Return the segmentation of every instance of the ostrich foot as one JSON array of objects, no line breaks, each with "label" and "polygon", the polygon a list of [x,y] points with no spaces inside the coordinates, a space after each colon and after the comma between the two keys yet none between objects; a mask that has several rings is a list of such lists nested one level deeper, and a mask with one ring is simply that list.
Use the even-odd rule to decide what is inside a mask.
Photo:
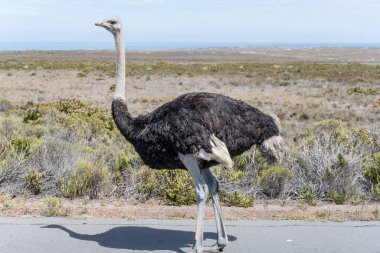
[{"label": "ostrich foot", "polygon": [[226,245],[227,244],[222,244],[216,243],[216,244],[209,246],[205,246],[201,248],[193,248],[188,252],[191,253],[216,253],[223,252],[223,250]]},{"label": "ostrich foot", "polygon": [[203,252],[208,252],[215,253],[222,252],[224,248],[227,245],[223,244],[215,243],[217,244],[215,244],[211,246],[207,246],[203,247]]},{"label": "ostrich foot", "polygon": [[204,252],[203,248],[193,248],[187,253],[203,253]]}]

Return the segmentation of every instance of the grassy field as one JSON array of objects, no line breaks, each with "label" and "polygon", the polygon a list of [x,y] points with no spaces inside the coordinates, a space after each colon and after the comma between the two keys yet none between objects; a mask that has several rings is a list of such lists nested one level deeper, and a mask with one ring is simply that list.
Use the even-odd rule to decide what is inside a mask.
[{"label": "grassy field", "polygon": [[[286,140],[286,154],[284,162],[278,165],[268,165],[255,148],[234,159],[237,165],[232,169],[212,168],[220,181],[221,199],[226,206],[251,207],[256,202],[278,199],[282,201],[296,200],[300,209],[310,206],[319,205],[323,201],[339,204],[360,205],[379,200],[380,193],[380,65],[288,62],[273,63],[225,62],[183,63],[158,61],[132,64],[127,65],[127,103],[133,115],[149,112],[158,106],[186,92],[204,91],[224,94],[244,101],[266,112],[278,115],[282,123],[282,133]],[[53,196],[69,199],[86,198],[91,199],[124,198],[142,203],[151,201],[168,205],[194,205],[195,199],[190,176],[184,171],[154,171],[144,166],[132,146],[121,137],[114,125],[109,111],[114,85],[114,65],[109,60],[47,59],[17,58],[8,57],[0,60],[0,188],[3,212],[10,212],[6,205],[13,197],[23,198],[25,202],[35,197],[45,199],[45,205],[59,206],[60,201]],[[376,212],[376,206],[372,206],[366,213]]]}]

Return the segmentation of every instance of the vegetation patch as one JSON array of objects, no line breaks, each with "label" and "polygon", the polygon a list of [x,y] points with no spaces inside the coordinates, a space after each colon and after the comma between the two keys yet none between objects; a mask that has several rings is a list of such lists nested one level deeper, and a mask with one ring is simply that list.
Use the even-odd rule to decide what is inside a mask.
[{"label": "vegetation patch", "polygon": [[[216,76],[244,76],[247,78],[251,78],[254,83],[267,83],[269,79],[271,83],[277,86],[287,86],[300,80],[325,80],[332,82],[356,84],[361,83],[370,83],[380,80],[379,65],[371,65],[354,63],[348,64],[303,63],[299,62],[293,63],[279,63],[275,64],[269,63],[194,63],[188,64],[168,63],[156,62],[158,63],[136,64],[127,64],[126,69],[127,76],[136,76],[150,78],[150,76],[183,76],[192,77],[209,75]],[[0,69],[5,70],[25,70],[25,65],[30,70],[74,70],[78,71],[78,77],[86,77],[95,72],[98,76],[115,76],[115,65],[107,63],[93,63],[86,61],[69,61],[63,62],[59,61],[37,60],[32,62],[28,62],[21,60],[0,60]],[[351,92],[364,94],[377,92],[371,89],[354,89]],[[232,85],[238,85],[237,82]]]},{"label": "vegetation patch", "polygon": [[364,175],[366,179],[370,182],[371,187],[371,191],[374,197],[378,199],[380,198],[380,152],[379,152],[372,154],[372,158],[368,167],[364,171]]},{"label": "vegetation patch", "polygon": [[77,165],[75,170],[70,172],[58,181],[58,187],[63,196],[67,197],[72,199],[76,197],[80,197],[86,195],[90,197],[91,199],[98,198],[103,188],[102,187],[108,179],[107,171],[104,167],[85,161],[80,161]]},{"label": "vegetation patch", "polygon": [[[47,103],[19,105],[11,105],[0,112],[0,194],[8,194],[12,196],[24,196],[29,195],[63,197],[71,199],[82,197],[92,199],[119,197],[145,202],[154,199],[164,204],[178,206],[197,203],[191,175],[185,170],[153,170],[146,167],[132,146],[120,134],[113,122],[110,112],[84,102],[70,99]],[[231,206],[250,207],[259,199],[279,198],[302,199],[305,205],[313,205],[322,200],[340,204],[345,203],[360,203],[370,200],[378,200],[380,195],[380,182],[379,133],[373,125],[367,126],[355,121],[324,117],[317,119],[306,107],[299,111],[290,110],[288,119],[285,115],[283,122],[286,145],[284,160],[280,165],[269,164],[259,150],[254,148],[234,158],[235,166],[229,169],[216,166],[211,169],[219,181],[220,197],[223,203]],[[230,65],[216,64],[208,65],[200,64],[182,70],[191,72],[200,67],[203,72],[219,73],[221,69],[232,68],[226,71],[249,71],[253,76],[262,65],[240,65],[234,70]],[[293,70],[284,70],[285,66],[280,64],[276,68],[269,64],[270,70],[274,73],[280,70],[281,78],[292,78]],[[146,71],[154,73],[163,66],[144,65]],[[338,67],[349,71],[353,66]],[[311,64],[308,71],[312,71],[316,66]],[[91,71],[95,72],[100,70],[92,66]],[[177,74],[182,72],[179,64]]]},{"label": "vegetation patch", "polygon": [[348,90],[348,94],[352,94],[354,93],[366,95],[374,95],[378,94],[377,90],[374,88],[367,88],[357,87],[353,87]]},{"label": "vegetation patch", "polygon": [[220,198],[223,203],[229,206],[246,207],[244,208],[252,207],[254,204],[255,199],[253,195],[245,195],[237,191],[229,192],[221,191],[220,194]]},{"label": "vegetation patch", "polygon": [[26,187],[35,195],[37,195],[41,193],[42,188],[43,178],[44,174],[43,173],[36,170],[33,170],[26,175],[26,183],[27,183]]},{"label": "vegetation patch", "polygon": [[48,216],[60,216],[62,213],[63,202],[60,198],[49,196],[48,196],[44,198],[44,203],[46,207],[45,211],[45,215]]}]

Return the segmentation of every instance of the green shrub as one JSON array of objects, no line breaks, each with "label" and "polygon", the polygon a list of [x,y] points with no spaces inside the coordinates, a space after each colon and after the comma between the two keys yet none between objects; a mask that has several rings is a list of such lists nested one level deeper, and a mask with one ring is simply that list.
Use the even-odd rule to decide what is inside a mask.
[{"label": "green shrub", "polygon": [[44,202],[46,206],[45,215],[48,216],[59,216],[61,212],[61,210],[63,206],[62,200],[56,197],[51,197],[49,196],[44,198]]},{"label": "green shrub", "polygon": [[12,146],[16,151],[18,153],[22,153],[29,154],[31,149],[32,143],[32,139],[28,138],[16,138],[11,141]]},{"label": "green shrub", "polygon": [[290,176],[291,178],[291,173],[288,168],[281,166],[275,165],[277,166],[269,166],[263,170],[261,172],[258,178],[258,182],[261,187],[262,187],[263,191],[264,194],[272,198],[278,197],[281,192],[286,181]]},{"label": "green shrub", "polygon": [[34,170],[27,174],[25,179],[26,179],[27,186],[30,191],[34,194],[37,195],[41,192],[43,179],[44,173]]},{"label": "green shrub", "polygon": [[113,164],[111,169],[113,178],[113,182],[116,184],[123,183],[127,178],[131,176],[132,170],[133,167],[137,168],[142,165],[140,164],[141,160],[135,152],[129,152],[129,149],[126,153],[125,151],[114,158],[115,159],[114,164]]},{"label": "green shrub", "polygon": [[302,188],[301,193],[303,199],[307,204],[312,205],[316,205],[316,200],[317,194],[314,189],[312,185],[308,184],[310,185],[306,185]]},{"label": "green shrub", "polygon": [[30,121],[35,121],[42,117],[42,114],[40,112],[38,106],[37,108],[29,109],[24,113],[23,120],[24,123],[28,123]]},{"label": "green shrub", "polygon": [[[242,165],[238,165],[237,167],[229,168],[220,167],[215,166],[212,170],[214,174],[219,180],[223,181],[227,181],[232,183],[237,184],[241,183],[248,175],[246,174],[248,173],[246,169],[245,171],[245,167],[240,167],[238,167]],[[243,169],[244,168],[244,170],[240,170]]]},{"label": "green shrub", "polygon": [[380,214],[378,206],[376,206],[372,212],[373,215],[376,220],[379,218],[379,214]]},{"label": "green shrub", "polygon": [[86,77],[89,76],[85,74],[87,73],[82,72],[78,72],[77,75],[77,77]]},{"label": "green shrub", "polygon": [[347,201],[349,196],[348,195],[347,191],[344,189],[332,189],[329,194],[332,201],[336,204],[342,205],[343,204]]},{"label": "green shrub", "polygon": [[61,112],[67,113],[71,113],[84,107],[84,104],[78,100],[74,99],[62,99],[64,100],[60,100],[58,104],[56,104],[57,109]]},{"label": "green shrub", "polygon": [[82,196],[85,194],[87,185],[86,186],[87,180],[78,173],[74,172],[70,172],[65,176],[59,179],[58,182],[58,188],[63,196],[67,197],[72,199],[76,197]]},{"label": "green shrub", "polygon": [[19,138],[14,138],[11,142],[11,147],[17,152],[15,153],[24,154],[27,156],[28,156],[36,151],[42,145],[43,141],[43,140],[37,138],[31,137],[17,137]]},{"label": "green shrub", "polygon": [[143,168],[136,173],[137,184],[136,184],[135,188],[138,194],[137,198],[143,202],[152,197],[158,195],[159,191],[158,187],[159,183],[157,179],[157,172],[151,169],[147,168]]},{"label": "green shrub", "polygon": [[196,203],[196,199],[195,192],[193,185],[192,179],[189,172],[182,170],[153,170],[149,168],[143,168],[136,173],[136,178],[137,182],[135,188],[138,194],[137,196],[139,200],[144,201],[150,198],[155,197],[159,197],[163,200],[165,204],[170,205],[178,206],[183,205],[190,205]]},{"label": "green shrub", "polygon": [[170,170],[168,171],[162,172],[161,177],[163,177],[163,184],[161,189],[161,193],[164,197],[165,204],[178,206],[183,205],[190,205],[196,203],[196,199],[195,190],[193,184],[192,178],[189,172],[182,170]]},{"label": "green shrub", "polygon": [[380,198],[380,152],[373,154],[372,159],[368,168],[364,170],[364,175],[367,180],[370,184],[371,190],[372,193],[375,198]]},{"label": "green shrub", "polygon": [[348,94],[352,94],[354,93],[366,95],[376,95],[377,93],[376,89],[374,88],[367,88],[357,87],[353,87],[355,88],[351,88],[348,90]]},{"label": "green shrub", "polygon": [[5,137],[1,138],[3,137],[0,137],[0,159],[5,152],[6,152],[7,146],[7,141]]},{"label": "green shrub", "polygon": [[234,166],[234,170],[239,170],[243,171],[251,162],[252,152],[254,151],[247,151],[234,158],[234,162],[235,162]]},{"label": "green shrub", "polygon": [[373,196],[373,198],[378,199],[380,198],[380,184],[372,184],[370,190],[371,188],[371,192]]},{"label": "green shrub", "polygon": [[255,204],[254,203],[255,200],[253,195],[244,195],[236,191],[229,193],[225,191],[221,191],[220,194],[220,198],[223,203],[229,206],[243,207],[248,208],[246,207],[251,207]]},{"label": "green shrub", "polygon": [[106,168],[101,165],[97,164],[93,164],[88,162],[82,162],[77,165],[78,173],[83,175],[87,182],[86,183],[87,193],[91,199],[93,199],[98,198],[101,191],[102,191],[102,187],[108,179],[108,173]]},{"label": "green shrub", "polygon": [[91,72],[93,71],[93,67],[89,66],[84,66],[83,68],[82,66],[81,73],[80,71],[77,75],[77,77],[88,77]]},{"label": "green shrub", "polygon": [[300,116],[299,118],[301,121],[305,121],[309,120],[310,117],[309,116],[307,113],[303,112]]},{"label": "green shrub", "polygon": [[288,80],[287,80],[279,79],[281,80],[277,80],[275,83],[276,86],[288,86],[292,83]]},{"label": "green shrub", "polygon": [[339,153],[337,159],[336,163],[333,165],[336,167],[343,167],[347,165],[348,163],[344,156],[342,155],[344,154]]}]

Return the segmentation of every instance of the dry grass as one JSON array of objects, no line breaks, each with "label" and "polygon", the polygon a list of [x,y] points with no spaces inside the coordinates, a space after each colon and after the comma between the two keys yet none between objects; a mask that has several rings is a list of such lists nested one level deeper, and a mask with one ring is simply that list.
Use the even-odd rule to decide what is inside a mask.
[{"label": "dry grass", "polygon": [[[224,194],[224,201],[228,204],[234,203],[228,194],[236,190],[240,205],[246,202],[252,205],[254,198],[268,198],[263,179],[267,173],[282,171],[289,176],[276,192],[277,196],[309,199],[309,204],[315,204],[315,198],[341,202],[362,203],[372,198],[374,193],[369,182],[364,178],[363,173],[373,154],[380,151],[380,112],[379,108],[380,80],[380,65],[344,64],[281,63],[207,63],[175,64],[163,62],[128,65],[127,102],[132,115],[147,113],[183,93],[200,91],[221,93],[246,102],[266,112],[276,114],[281,119],[289,149],[283,167],[273,168],[258,162],[253,150],[241,158],[241,167],[233,171],[217,171]],[[112,95],[113,75],[114,67],[109,59],[84,60],[70,59],[59,61],[54,57],[50,59],[16,58],[0,59],[0,130],[4,137],[0,139],[0,192],[29,196],[37,193],[74,198],[78,196],[91,196],[95,198],[114,196],[136,196],[142,202],[165,195],[164,187],[158,194],[153,189],[162,178],[143,167],[129,146],[107,122]],[[314,208],[303,203],[291,205],[290,211],[267,212],[264,203],[262,214],[256,205],[253,209],[231,209],[226,216],[235,219],[233,212],[237,212],[241,217],[254,218],[248,211],[259,213],[258,218],[281,218],[354,219],[349,207],[338,214],[318,206]],[[58,211],[58,215],[104,215],[96,205],[80,209],[65,202],[68,208]],[[60,104],[50,102],[68,98],[80,100],[93,105],[82,110],[82,105],[72,113],[59,108]],[[72,183],[71,179],[83,174],[101,179],[91,186],[87,181]],[[178,208],[174,213],[167,216],[189,217],[187,213]],[[369,205],[373,210],[366,211],[363,219],[368,219],[375,207]],[[343,138],[334,140],[329,147],[326,142],[336,136]],[[7,210],[16,205],[8,203],[2,206]],[[84,170],[77,167],[84,162],[88,165]],[[331,182],[323,181],[331,172]],[[190,195],[183,203],[193,203]],[[26,213],[35,208],[27,205]],[[239,194],[249,194],[248,202],[244,196]],[[335,121],[342,126],[333,127]],[[10,147],[18,148],[8,153]],[[311,189],[306,197],[305,189]],[[330,123],[320,127],[321,122]]]},{"label": "dry grass", "polygon": [[[222,77],[211,75],[204,75],[195,77],[171,76],[164,77],[158,76],[151,76],[149,80],[138,76],[127,78],[127,101],[132,114],[136,115],[148,112],[183,93],[199,91],[214,92],[227,95],[247,102],[264,110],[275,112],[280,118],[295,121],[317,120],[332,117],[344,120],[352,120],[360,123],[373,122],[379,119],[379,114],[376,106],[380,89],[380,81],[369,83],[338,83],[319,79],[313,80],[298,80],[287,86],[277,86],[268,81],[255,85],[256,79],[248,79],[244,76]],[[0,71],[0,87],[3,97],[15,104],[25,104],[29,101],[37,103],[70,98],[92,103],[103,108],[109,108],[112,96],[110,88],[114,82],[114,77],[104,77],[104,80],[96,80],[97,74],[93,73],[86,77],[77,77],[77,71],[72,70],[36,71],[36,75],[31,77],[29,71],[14,70],[12,76],[7,76]],[[359,86],[366,90],[372,91],[369,95],[350,91]]]}]

